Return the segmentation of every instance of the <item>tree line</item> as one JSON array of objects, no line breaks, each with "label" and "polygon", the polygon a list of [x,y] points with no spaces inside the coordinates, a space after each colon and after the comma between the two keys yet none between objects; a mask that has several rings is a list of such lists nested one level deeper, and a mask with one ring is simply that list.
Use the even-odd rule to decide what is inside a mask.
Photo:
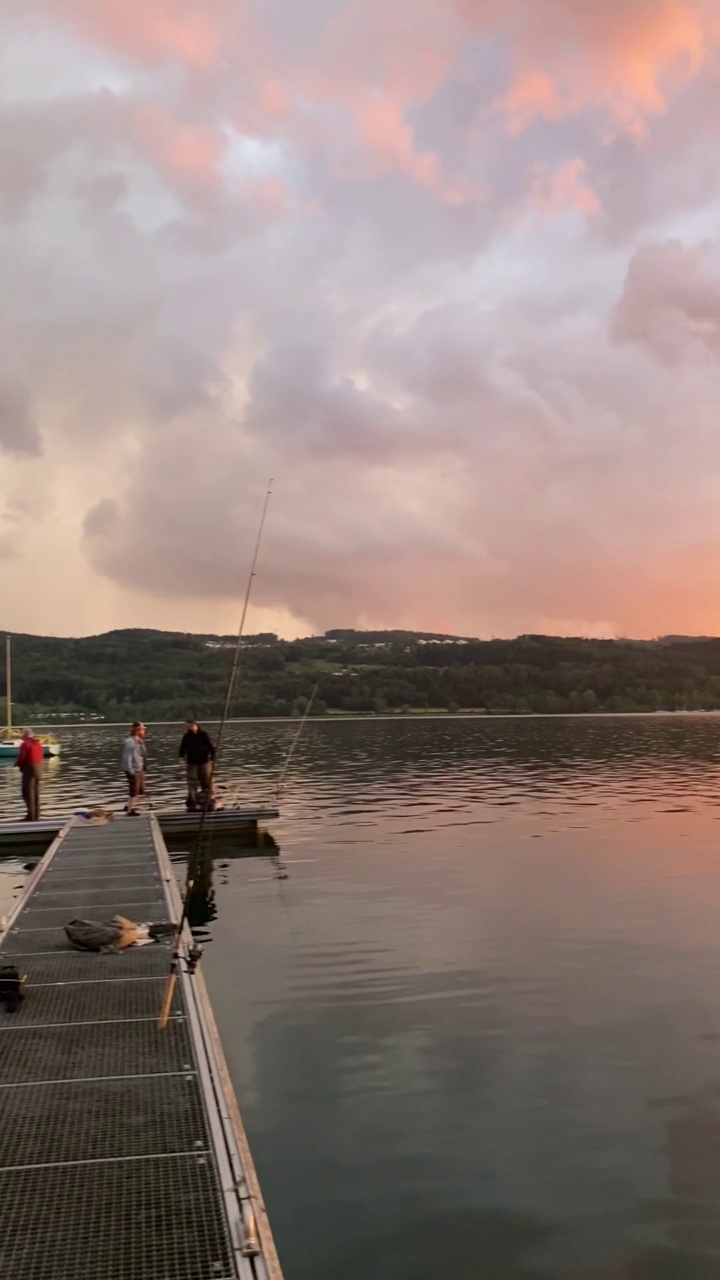
[{"label": "tree line", "polygon": [[[346,713],[366,714],[475,711],[491,714],[720,710],[720,640],[678,638],[646,642],[536,636],[484,641],[406,632],[335,631],[320,636],[286,642],[269,633],[245,639],[233,711],[234,716],[300,716],[316,686],[311,712],[315,715]],[[18,709],[15,719],[91,716],[120,721],[136,716],[148,719],[215,718],[222,709],[234,644],[233,638],[125,629],[82,640],[18,635],[13,638],[13,690]]]}]

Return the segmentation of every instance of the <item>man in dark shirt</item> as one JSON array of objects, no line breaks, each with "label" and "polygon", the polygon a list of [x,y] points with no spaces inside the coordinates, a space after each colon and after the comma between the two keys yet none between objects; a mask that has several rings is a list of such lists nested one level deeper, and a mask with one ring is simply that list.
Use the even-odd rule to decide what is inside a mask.
[{"label": "man in dark shirt", "polygon": [[182,739],[179,750],[180,764],[186,764],[188,792],[186,804],[189,811],[193,812],[198,809],[200,797],[202,792],[202,807],[214,808],[212,777],[215,748],[207,732],[193,719],[188,719],[186,723],[186,731]]}]

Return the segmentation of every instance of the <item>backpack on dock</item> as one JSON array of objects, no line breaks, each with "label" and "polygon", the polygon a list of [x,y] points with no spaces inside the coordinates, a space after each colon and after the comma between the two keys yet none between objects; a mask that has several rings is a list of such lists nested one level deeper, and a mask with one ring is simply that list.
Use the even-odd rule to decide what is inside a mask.
[{"label": "backpack on dock", "polygon": [[23,987],[23,980],[16,966],[12,965],[0,966],[0,1002],[9,1014],[15,1012],[24,998]]}]

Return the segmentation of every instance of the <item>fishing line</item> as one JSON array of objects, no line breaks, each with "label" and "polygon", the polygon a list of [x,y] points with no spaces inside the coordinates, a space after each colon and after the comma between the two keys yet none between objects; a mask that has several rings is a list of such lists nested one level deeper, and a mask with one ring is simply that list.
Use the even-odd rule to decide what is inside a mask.
[{"label": "fishing line", "polygon": [[[285,778],[291,761],[303,731],[319,687],[317,682],[313,689],[300,723],[292,741],[282,766],[274,794],[274,800],[279,801],[281,797]],[[230,796],[230,807],[237,805],[242,787],[242,781]]]},{"label": "fishing line", "polygon": [[[241,646],[252,588],[256,573],[259,553],[273,482],[270,478],[265,495],[245,594],[235,650],[227,685],[225,700],[219,727],[214,758],[211,762],[208,786],[193,854],[188,860],[186,887],[180,920],[174,938],[172,960],[159,1025],[162,1029],[167,1026],[177,979],[182,934],[188,915],[193,889],[202,864],[201,853],[202,841],[214,780],[221,754],[226,724],[230,713],[240,660]],[[193,972],[199,958],[199,949],[193,948],[189,956],[189,972]]]},{"label": "fishing line", "polygon": [[[283,893],[283,881],[288,879],[286,864],[280,861],[279,850],[272,860],[275,872],[273,879],[278,883],[278,894],[288,928],[296,946],[299,946],[300,939],[292,921],[290,906]],[[276,801],[280,800],[284,781],[292,758],[303,731],[319,687],[316,682],[306,706],[300,723],[292,741],[281,770],[276,789]]]},{"label": "fishing line", "polygon": [[278,780],[276,791],[276,798],[279,799],[281,795],[285,778],[294,753],[303,731],[311,708],[319,687],[319,683],[316,683],[307,704],[300,724],[288,752]]},{"label": "fishing line", "polygon": [[[273,869],[272,879],[277,883],[279,900],[282,907],[282,913],[288,933],[299,951],[302,936],[295,926],[291,904],[286,900],[283,882],[288,879],[286,863],[281,860],[281,854],[279,850],[269,858]],[[284,781],[293,755],[301,736],[319,687],[316,683],[282,766],[276,789],[276,800],[280,798]],[[305,933],[309,933],[309,927],[299,903],[294,902],[294,910],[301,915]],[[266,877],[253,877],[246,883],[267,883]],[[295,861],[317,861],[316,859]]]}]

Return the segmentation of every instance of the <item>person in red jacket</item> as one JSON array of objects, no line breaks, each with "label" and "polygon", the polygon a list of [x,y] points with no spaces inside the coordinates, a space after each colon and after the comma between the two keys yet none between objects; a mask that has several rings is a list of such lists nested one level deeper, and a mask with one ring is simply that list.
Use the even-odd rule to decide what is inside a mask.
[{"label": "person in red jacket", "polygon": [[44,756],[43,744],[34,736],[32,729],[25,729],[22,734],[22,740],[16,764],[21,771],[22,785],[22,795],[27,811],[26,821],[37,821],[40,815],[39,796],[39,787]]}]

